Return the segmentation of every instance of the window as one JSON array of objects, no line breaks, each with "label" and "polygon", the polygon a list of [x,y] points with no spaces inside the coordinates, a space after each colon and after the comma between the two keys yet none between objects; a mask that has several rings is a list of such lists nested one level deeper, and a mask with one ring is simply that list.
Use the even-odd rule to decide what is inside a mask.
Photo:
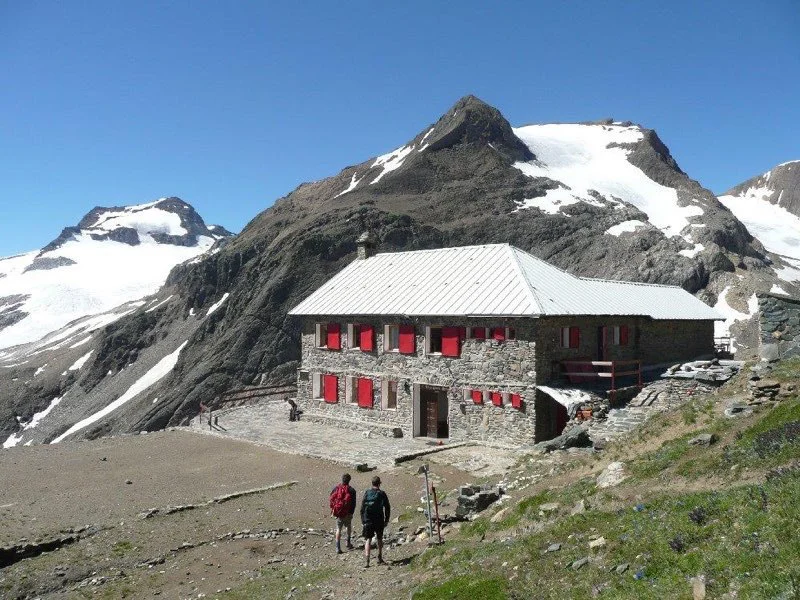
[{"label": "window", "polygon": [[357,378],[357,400],[359,407],[372,409],[374,400],[373,393],[373,382],[371,378]]},{"label": "window", "polygon": [[314,373],[311,375],[312,381],[312,397],[315,399],[324,399],[323,387],[324,389],[324,381],[322,373]]},{"label": "window", "polygon": [[428,326],[426,329],[426,354],[442,354],[442,327],[432,327]]},{"label": "window", "polygon": [[515,340],[516,338],[516,333],[514,328],[506,328],[506,339],[509,340]]},{"label": "window", "polygon": [[395,410],[397,407],[397,388],[398,382],[395,380],[384,380],[382,386],[382,408],[386,409]]},{"label": "window", "polygon": [[319,348],[327,348],[327,323],[316,323],[315,328],[315,346]]},{"label": "window", "polygon": [[345,391],[345,402],[349,404],[358,402],[357,389],[357,384],[358,378],[353,376],[349,376],[346,378]]},{"label": "window", "polygon": [[561,327],[560,344],[562,348],[570,348],[575,349],[580,346],[580,331],[579,327],[574,326],[570,327]]},{"label": "window", "polygon": [[340,325],[337,323],[317,323],[315,329],[315,343],[317,348],[326,348],[330,350],[341,350],[341,338]]},{"label": "window", "polygon": [[347,330],[348,348],[357,349],[361,347],[361,340],[360,331],[362,326],[358,324],[347,324]]},{"label": "window", "polygon": [[327,374],[323,376],[323,396],[326,403],[338,403],[338,377],[331,374]]},{"label": "window", "polygon": [[627,345],[629,341],[629,330],[627,326],[624,325],[620,326],[615,326],[612,328],[612,332],[611,345]]},{"label": "window", "polygon": [[487,336],[486,335],[486,328],[482,327],[471,327],[470,330],[470,336],[472,339],[485,340]]},{"label": "window", "polygon": [[384,329],[384,351],[399,351],[399,325],[386,325]]}]

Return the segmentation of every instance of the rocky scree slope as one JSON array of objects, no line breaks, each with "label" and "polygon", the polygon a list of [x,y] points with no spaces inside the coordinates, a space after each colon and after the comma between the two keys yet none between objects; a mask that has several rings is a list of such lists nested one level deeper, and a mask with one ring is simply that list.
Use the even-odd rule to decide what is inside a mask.
[{"label": "rocky scree slope", "polygon": [[[334,177],[302,185],[256,217],[219,252],[174,268],[159,296],[172,298],[154,313],[144,307],[105,328],[94,353],[68,388],[62,405],[75,393],[77,399],[67,421],[103,404],[97,397],[112,398],[110,381],[135,369],[153,368],[158,358],[181,348],[173,367],[149,388],[78,435],[91,436],[118,431],[152,430],[180,423],[197,412],[200,402],[211,403],[220,393],[246,384],[294,381],[299,357],[299,323],[286,317],[286,312],[355,258],[355,238],[368,229],[378,239],[381,252],[506,241],[579,275],[679,285],[714,305],[721,290],[739,281],[753,281],[752,286],[769,287],[775,277],[763,247],[714,195],[683,173],[655,132],[627,123],[603,122],[512,128],[498,110],[469,95],[460,100],[435,123],[394,151],[346,168]],[[55,417],[49,427],[43,418],[38,435],[43,442],[66,429],[66,422]],[[624,169],[621,185],[613,169]]]}]

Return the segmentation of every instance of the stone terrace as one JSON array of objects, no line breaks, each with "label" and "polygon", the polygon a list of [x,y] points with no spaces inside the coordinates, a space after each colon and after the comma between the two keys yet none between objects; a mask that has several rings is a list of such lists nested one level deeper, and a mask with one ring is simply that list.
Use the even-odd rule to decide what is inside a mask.
[{"label": "stone terrace", "polygon": [[449,464],[477,475],[488,475],[502,472],[514,463],[519,454],[509,449],[490,447],[482,445],[445,444],[439,447],[427,440],[411,438],[392,438],[376,435],[366,437],[362,432],[343,429],[302,419],[296,422],[288,422],[288,405],[279,401],[237,407],[214,412],[213,417],[218,417],[218,427],[209,429],[206,417],[195,417],[186,428],[201,433],[250,441],[282,452],[327,460],[346,465],[366,464],[383,469],[393,468],[397,457],[428,451],[434,451],[424,459],[432,462]]}]

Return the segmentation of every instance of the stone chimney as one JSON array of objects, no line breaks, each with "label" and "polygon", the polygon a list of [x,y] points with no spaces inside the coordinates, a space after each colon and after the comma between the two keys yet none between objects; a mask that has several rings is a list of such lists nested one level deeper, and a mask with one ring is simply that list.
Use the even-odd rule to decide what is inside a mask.
[{"label": "stone chimney", "polygon": [[363,260],[375,255],[376,241],[368,231],[361,234],[356,241],[357,249],[357,260]]}]

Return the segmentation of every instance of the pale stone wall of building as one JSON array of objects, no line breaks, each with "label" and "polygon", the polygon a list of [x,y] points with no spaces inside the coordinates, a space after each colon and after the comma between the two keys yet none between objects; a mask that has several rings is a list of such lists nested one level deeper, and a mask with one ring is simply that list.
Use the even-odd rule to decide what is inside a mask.
[{"label": "pale stone wall of building", "polygon": [[[368,317],[351,319],[350,323],[369,323],[375,327],[375,352],[365,352],[348,348],[347,323],[331,316],[303,320],[301,369],[298,378],[298,401],[302,406],[353,421],[400,426],[407,437],[413,434],[413,395],[414,383],[446,388],[448,396],[449,436],[451,440],[473,439],[503,443],[533,441],[533,399],[535,380],[535,366],[534,319],[501,320],[475,319],[410,320],[380,319]],[[503,341],[467,339],[463,342],[459,358],[425,355],[425,325],[463,327],[514,327],[516,339]],[[384,327],[388,324],[414,324],[416,333],[416,352],[412,356],[384,350]],[[508,403],[499,408],[488,402],[477,406],[465,394],[465,390],[474,389],[521,394],[524,403],[522,410],[514,408]],[[351,403],[346,401],[347,377],[368,377],[373,380],[374,408],[366,409],[358,406],[356,396]],[[333,405],[312,397],[312,378],[314,373],[329,373],[339,376],[338,402]],[[315,326],[317,322],[340,322],[342,329],[342,350],[329,350],[316,347]],[[396,409],[383,409],[382,382],[386,379],[398,380]]]}]

